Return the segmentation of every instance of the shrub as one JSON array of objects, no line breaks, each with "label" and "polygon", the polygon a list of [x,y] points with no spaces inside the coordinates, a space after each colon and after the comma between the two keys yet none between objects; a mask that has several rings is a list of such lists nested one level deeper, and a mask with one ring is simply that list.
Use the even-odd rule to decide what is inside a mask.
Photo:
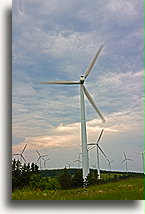
[{"label": "shrub", "polygon": [[66,168],[64,168],[64,170],[63,174],[59,175],[58,177],[58,181],[62,189],[67,189],[71,188],[72,184],[72,182],[71,177]]},{"label": "shrub", "polygon": [[90,172],[87,177],[86,182],[86,183],[88,186],[97,184],[98,182],[98,176],[97,172]]},{"label": "shrub", "polygon": [[31,179],[29,185],[30,183],[30,188],[34,189],[47,190],[55,190],[60,189],[60,185],[57,179],[56,178],[44,177],[40,176],[42,175],[35,175],[31,176]]},{"label": "shrub", "polygon": [[49,178],[49,182],[47,184],[47,189],[52,190],[56,190],[60,189],[61,186],[60,185],[57,179],[55,178]]},{"label": "shrub", "polygon": [[71,184],[73,188],[82,187],[83,187],[83,177],[82,172],[78,171],[80,172],[76,172],[75,175],[70,179],[72,180]]},{"label": "shrub", "polygon": [[42,178],[42,176],[38,174],[35,174],[31,176],[29,184],[30,186],[30,188],[35,189],[40,189]]}]

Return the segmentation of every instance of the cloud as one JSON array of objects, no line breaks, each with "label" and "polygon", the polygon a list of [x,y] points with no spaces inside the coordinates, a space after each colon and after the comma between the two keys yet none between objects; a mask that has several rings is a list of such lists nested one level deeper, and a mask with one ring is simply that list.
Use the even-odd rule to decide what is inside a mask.
[{"label": "cloud", "polygon": [[[18,145],[14,145],[13,148],[14,152],[16,152],[23,146],[27,143],[29,145],[28,149],[30,150],[48,148],[58,148],[65,147],[63,148],[74,147],[78,147],[80,144],[80,123],[73,123],[68,125],[64,124],[60,124],[59,126],[50,128],[49,131],[50,135],[40,135],[32,137],[25,137],[25,140]],[[106,135],[111,136],[117,135],[120,133],[127,133],[136,132],[140,135],[139,129],[141,128],[143,124],[143,120],[137,120],[135,112],[122,112],[124,111],[120,112],[113,113],[107,116],[107,123],[103,125],[102,124],[99,119],[97,119],[91,120],[87,122],[87,130],[89,138],[89,141],[94,142],[97,140],[97,137],[102,128],[106,129],[105,130]]]}]

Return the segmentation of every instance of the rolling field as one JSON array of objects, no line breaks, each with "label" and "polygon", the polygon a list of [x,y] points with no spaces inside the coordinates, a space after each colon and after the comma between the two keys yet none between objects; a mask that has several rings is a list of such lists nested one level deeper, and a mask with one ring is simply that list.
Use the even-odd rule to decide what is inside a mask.
[{"label": "rolling field", "polygon": [[45,190],[44,191],[36,190],[25,189],[21,190],[17,190],[12,193],[12,200],[143,200],[144,198],[144,182],[143,178],[137,177],[139,178],[135,177],[134,178],[130,178],[123,180],[122,180],[115,182],[93,186],[86,188],[82,188],[67,190],[59,190],[55,191]]}]

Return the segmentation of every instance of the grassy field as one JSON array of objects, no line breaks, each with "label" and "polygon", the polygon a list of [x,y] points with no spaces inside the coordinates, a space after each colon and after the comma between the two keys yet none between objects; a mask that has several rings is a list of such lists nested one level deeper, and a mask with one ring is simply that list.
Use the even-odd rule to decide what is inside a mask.
[{"label": "grassy field", "polygon": [[64,190],[50,191],[46,190],[42,191],[38,190],[32,190],[28,189],[18,190],[12,193],[12,200],[143,200],[144,198],[144,183],[143,178],[139,178],[133,177],[135,178],[130,178],[116,182],[109,183],[107,184],[103,184],[86,188],[81,188],[68,190]]}]

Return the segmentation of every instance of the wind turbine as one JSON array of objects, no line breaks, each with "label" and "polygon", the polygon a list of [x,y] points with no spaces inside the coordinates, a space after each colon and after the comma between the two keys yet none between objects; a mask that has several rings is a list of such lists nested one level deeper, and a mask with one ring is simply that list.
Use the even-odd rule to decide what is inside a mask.
[{"label": "wind turbine", "polygon": [[99,149],[101,153],[107,158],[106,154],[104,152],[100,146],[99,145],[100,140],[104,130],[103,128],[100,134],[96,143],[90,143],[87,145],[95,145],[97,148],[97,161],[98,175],[98,179],[100,179],[100,167],[99,154]]},{"label": "wind turbine", "polygon": [[68,167],[70,169],[72,165],[72,163],[68,162],[67,163],[66,167]]},{"label": "wind turbine", "polygon": [[49,155],[41,155],[38,151],[37,149],[36,151],[39,156],[37,160],[37,164],[38,163],[40,159],[40,171],[41,169],[41,158],[48,156]]},{"label": "wind turbine", "polygon": [[82,160],[81,162],[78,158],[77,160],[73,161],[74,163],[78,162],[78,168],[80,168],[80,162],[82,165]]},{"label": "wind turbine", "polygon": [[46,170],[46,162],[52,158],[45,159],[44,156],[42,158],[44,162],[44,167]]},{"label": "wind turbine", "polygon": [[24,158],[23,154],[26,148],[27,144],[26,144],[23,149],[21,153],[13,154],[11,155],[19,155],[21,157],[21,161],[22,163],[22,158],[25,162],[26,164],[27,162],[25,158]]},{"label": "wind turbine", "polygon": [[111,164],[113,161],[112,159],[111,161],[107,158],[108,163],[108,167],[111,173]]},{"label": "wind turbine", "polygon": [[126,152],[123,153],[125,158],[121,163],[126,162],[126,172],[128,172],[128,166],[127,162],[128,160],[132,161],[132,159],[127,158],[126,154],[124,153]]},{"label": "wind turbine", "polygon": [[84,181],[86,179],[88,174],[89,174],[89,163],[87,145],[87,141],[86,124],[85,109],[84,94],[85,94],[87,98],[103,122],[105,122],[105,120],[104,118],[97,107],[91,96],[87,90],[84,85],[84,83],[86,79],[90,73],[92,68],[94,65],[104,46],[101,44],[95,56],[87,69],[83,75],[82,74],[79,81],[70,81],[66,80],[56,81],[48,82],[50,81],[40,82],[38,83],[46,85],[49,84],[67,85],[80,85],[80,94],[81,112],[81,132],[82,150],[82,154],[83,172],[83,177]]},{"label": "wind turbine", "polygon": [[142,156],[143,166],[143,172],[144,170],[144,152],[134,152]]}]

